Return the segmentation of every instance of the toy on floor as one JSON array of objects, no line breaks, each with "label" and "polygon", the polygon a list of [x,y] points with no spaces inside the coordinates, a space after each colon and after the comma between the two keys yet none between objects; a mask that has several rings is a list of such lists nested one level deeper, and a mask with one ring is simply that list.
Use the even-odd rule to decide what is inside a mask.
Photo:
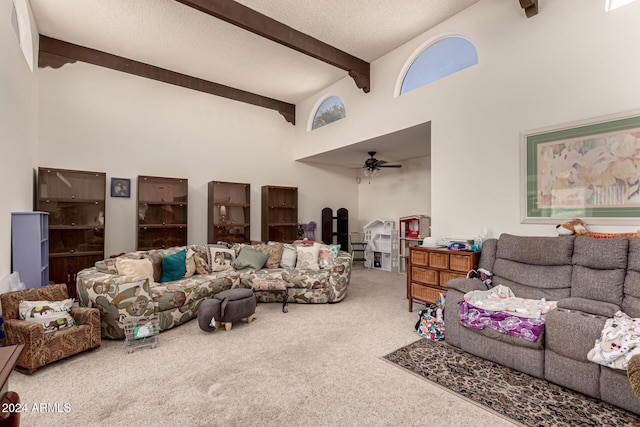
[{"label": "toy on floor", "polygon": [[231,328],[233,323],[245,318],[248,324],[253,321],[256,305],[256,299],[254,293],[249,289],[237,288],[220,292],[213,298],[207,299],[202,302],[199,308],[197,316],[199,327],[206,332],[212,332],[221,327],[223,323],[228,332]]}]

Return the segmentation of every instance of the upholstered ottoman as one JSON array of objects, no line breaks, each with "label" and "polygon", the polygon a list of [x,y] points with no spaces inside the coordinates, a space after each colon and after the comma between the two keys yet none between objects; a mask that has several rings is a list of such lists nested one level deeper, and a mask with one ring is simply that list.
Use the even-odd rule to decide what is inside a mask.
[{"label": "upholstered ottoman", "polygon": [[256,299],[254,293],[250,289],[238,288],[219,292],[214,298],[204,300],[201,304],[197,315],[200,328],[204,331],[211,332],[220,327],[224,324],[227,331],[231,329],[232,323],[240,320],[246,318],[247,323],[251,323],[255,312],[256,304]]}]

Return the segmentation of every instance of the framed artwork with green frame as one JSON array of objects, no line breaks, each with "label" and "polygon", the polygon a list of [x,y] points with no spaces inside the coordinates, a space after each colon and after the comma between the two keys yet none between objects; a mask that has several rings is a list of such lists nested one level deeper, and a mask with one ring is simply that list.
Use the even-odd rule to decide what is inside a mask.
[{"label": "framed artwork with green frame", "polygon": [[586,219],[590,224],[640,225],[640,110],[529,131],[521,133],[521,210],[523,223],[560,223],[563,219],[576,218]]}]

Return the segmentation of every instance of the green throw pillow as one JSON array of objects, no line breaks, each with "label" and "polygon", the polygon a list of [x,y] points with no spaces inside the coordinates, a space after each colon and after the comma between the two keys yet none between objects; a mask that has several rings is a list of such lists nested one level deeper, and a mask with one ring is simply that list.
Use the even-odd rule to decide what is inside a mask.
[{"label": "green throw pillow", "polygon": [[257,269],[261,269],[267,261],[269,254],[257,251],[249,247],[243,247],[238,256],[231,264],[234,269],[239,270],[250,268]]},{"label": "green throw pillow", "polygon": [[163,257],[162,264],[162,270],[161,283],[173,281],[181,279],[186,273],[186,250],[182,250],[174,254]]}]

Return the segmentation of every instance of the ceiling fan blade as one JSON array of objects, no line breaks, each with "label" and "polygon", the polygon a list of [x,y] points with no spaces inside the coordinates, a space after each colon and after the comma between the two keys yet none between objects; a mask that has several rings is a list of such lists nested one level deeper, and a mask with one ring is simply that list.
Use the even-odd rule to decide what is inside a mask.
[{"label": "ceiling fan blade", "polygon": [[378,160],[380,161],[377,161],[376,165],[379,166],[383,165],[389,162],[382,160]]},{"label": "ceiling fan blade", "polygon": [[401,165],[379,165],[379,167],[388,168],[399,168],[403,166]]}]

